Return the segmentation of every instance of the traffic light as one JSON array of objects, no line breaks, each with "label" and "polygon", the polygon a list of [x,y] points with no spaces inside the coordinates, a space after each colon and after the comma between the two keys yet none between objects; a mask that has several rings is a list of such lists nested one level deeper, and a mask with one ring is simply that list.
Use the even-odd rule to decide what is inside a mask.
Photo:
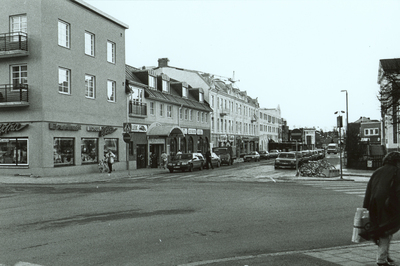
[{"label": "traffic light", "polygon": [[343,127],[343,118],[342,120],[343,117],[342,116],[338,116],[337,119],[337,127],[339,128]]}]

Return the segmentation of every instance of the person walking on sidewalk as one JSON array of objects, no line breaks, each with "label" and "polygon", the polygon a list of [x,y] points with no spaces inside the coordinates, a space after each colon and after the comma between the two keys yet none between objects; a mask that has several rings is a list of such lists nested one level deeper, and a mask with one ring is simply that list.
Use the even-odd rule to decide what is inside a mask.
[{"label": "person walking on sidewalk", "polygon": [[162,151],[161,158],[163,168],[166,169],[167,164],[168,156],[165,152],[166,151]]},{"label": "person walking on sidewalk", "polygon": [[210,165],[213,170],[214,168],[212,164],[211,158],[211,154],[210,150],[206,150],[208,151],[205,153],[206,163],[207,170],[208,169],[210,169]]},{"label": "person walking on sidewalk", "polygon": [[112,153],[111,149],[108,149],[108,151],[105,156],[106,158],[107,163],[109,170],[108,175],[109,177],[112,171],[112,166],[115,160],[116,155]]},{"label": "person walking on sidewalk", "polygon": [[369,210],[371,226],[371,229],[367,230],[370,237],[378,246],[377,257],[377,264],[382,266],[389,265],[395,265],[389,255],[389,248],[392,235],[400,229],[400,152],[390,152],[383,158],[383,166],[376,170],[372,175],[368,183],[364,200],[363,207]]}]

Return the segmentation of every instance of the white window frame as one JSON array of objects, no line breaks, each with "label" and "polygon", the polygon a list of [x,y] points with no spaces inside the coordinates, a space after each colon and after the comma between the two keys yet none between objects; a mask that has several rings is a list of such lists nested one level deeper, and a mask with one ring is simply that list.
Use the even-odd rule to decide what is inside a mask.
[{"label": "white window frame", "polygon": [[108,40],[107,43],[107,62],[114,64],[116,63],[116,44],[113,42]]},{"label": "white window frame", "polygon": [[[13,88],[20,84],[25,85],[23,84],[28,84],[28,73],[27,64],[22,64],[20,65],[11,65],[10,68],[10,77],[11,83],[13,86]],[[18,68],[17,70],[14,68]]]},{"label": "white window frame", "polygon": [[155,115],[154,102],[150,102],[149,105],[150,103],[150,108],[149,106],[150,111],[150,115],[154,115],[153,116]]},{"label": "white window frame", "polygon": [[172,118],[172,105],[167,105],[167,116],[168,118]]},{"label": "white window frame", "polygon": [[27,15],[25,14],[22,14],[18,15],[14,15],[9,17],[9,25],[10,29],[9,32],[11,33],[15,33],[20,32],[27,33]]},{"label": "white window frame", "polygon": [[200,113],[201,112],[197,111],[197,122],[200,122]]},{"label": "white window frame", "polygon": [[70,39],[71,33],[70,28],[70,24],[64,21],[60,20],[58,20],[58,45],[66,48],[70,48]]},{"label": "white window frame", "polygon": [[91,75],[85,74],[85,97],[90,99],[94,99],[95,97],[95,76]]},{"label": "white window frame", "polygon": [[148,81],[148,85],[151,89],[155,90],[156,88],[156,77],[155,77],[151,75],[149,75]]},{"label": "white window frame", "polygon": [[188,96],[188,88],[184,86],[182,86],[182,97],[183,97],[187,98]]},{"label": "white window frame", "polygon": [[163,79],[162,82],[162,90],[163,92],[167,92],[168,94],[169,90],[169,82],[167,80]]},{"label": "white window frame", "polygon": [[185,114],[185,120],[188,120],[188,114],[189,112],[187,108],[186,107],[184,112]]},{"label": "white window frame", "polygon": [[116,102],[116,81],[111,80],[107,80],[107,101],[110,102]]},{"label": "white window frame", "polygon": [[[66,68],[59,67],[58,70],[58,77],[59,89],[59,93],[63,94],[67,94],[70,95],[71,93],[71,70]],[[65,87],[64,82],[67,82],[67,84]],[[59,85],[62,84],[64,85]],[[60,83],[61,82],[63,83]]]},{"label": "white window frame", "polygon": [[189,110],[189,120],[192,121],[193,121],[193,110]]},{"label": "white window frame", "polygon": [[162,118],[164,114],[163,115],[164,104],[162,103],[160,103],[160,110],[159,114]]},{"label": "white window frame", "polygon": [[85,31],[85,54],[90,56],[94,56],[95,54],[95,36],[94,34],[87,31]]},{"label": "white window frame", "polygon": [[203,93],[199,93],[199,100],[200,102],[204,102],[204,94]]}]

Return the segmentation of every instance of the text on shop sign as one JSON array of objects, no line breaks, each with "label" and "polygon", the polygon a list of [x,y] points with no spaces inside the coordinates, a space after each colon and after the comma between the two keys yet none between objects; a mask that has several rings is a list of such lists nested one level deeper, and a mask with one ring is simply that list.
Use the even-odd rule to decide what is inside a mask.
[{"label": "text on shop sign", "polygon": [[30,124],[26,124],[22,125],[21,123],[7,123],[3,124],[0,124],[0,135],[6,134],[6,133],[10,132],[14,132],[19,131],[23,129],[29,125]]}]

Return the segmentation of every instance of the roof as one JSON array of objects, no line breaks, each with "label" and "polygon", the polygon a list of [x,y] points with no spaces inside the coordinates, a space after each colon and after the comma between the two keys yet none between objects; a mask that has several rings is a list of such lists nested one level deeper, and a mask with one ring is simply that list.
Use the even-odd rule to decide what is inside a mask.
[{"label": "roof", "polygon": [[183,130],[178,126],[172,125],[159,125],[149,129],[147,133],[148,136],[169,136],[172,134],[182,135],[184,136]]},{"label": "roof", "polygon": [[145,91],[145,97],[150,99],[172,103],[178,105],[182,105],[185,107],[202,110],[207,112],[211,112],[213,111],[206,102],[202,103],[197,101],[183,98],[182,97],[169,94],[165,93],[155,90],[146,88]]},{"label": "roof", "polygon": [[70,0],[88,9],[109,20],[126,29],[130,28],[129,27],[128,25],[111,16],[100,10],[82,0]]},{"label": "roof", "polygon": [[400,72],[400,58],[395,58],[393,59],[381,59],[380,61],[380,65],[385,72]]},{"label": "roof", "polygon": [[125,65],[125,75],[126,79],[139,83],[142,83],[144,85],[138,77],[134,74],[133,75],[133,71],[138,71],[138,69],[128,65]]}]

